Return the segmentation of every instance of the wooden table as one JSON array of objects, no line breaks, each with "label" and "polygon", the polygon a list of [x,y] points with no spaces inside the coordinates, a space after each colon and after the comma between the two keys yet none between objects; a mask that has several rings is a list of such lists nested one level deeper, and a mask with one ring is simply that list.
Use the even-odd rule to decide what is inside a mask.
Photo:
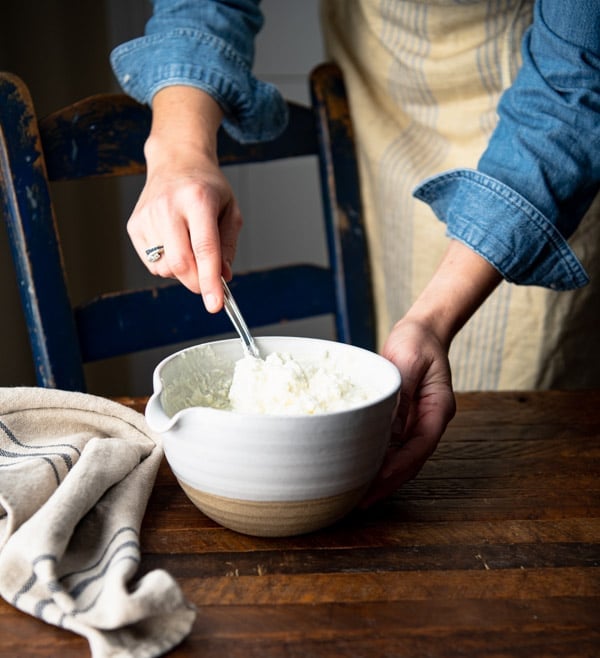
[{"label": "wooden table", "polygon": [[[282,539],[256,539],[225,530],[203,516],[186,498],[163,463],[144,521],[142,571],[163,567],[176,577],[188,598],[199,608],[192,635],[170,655],[178,657],[259,658],[411,658],[417,656],[442,657],[600,657],[600,391],[576,393],[483,393],[458,395],[458,413],[438,449],[418,478],[375,509],[355,514],[333,527],[311,535]],[[19,628],[22,641],[17,652],[5,645],[0,630],[0,657],[90,656],[85,640],[31,618],[0,601],[0,628]],[[142,409],[139,399],[127,403]]]}]

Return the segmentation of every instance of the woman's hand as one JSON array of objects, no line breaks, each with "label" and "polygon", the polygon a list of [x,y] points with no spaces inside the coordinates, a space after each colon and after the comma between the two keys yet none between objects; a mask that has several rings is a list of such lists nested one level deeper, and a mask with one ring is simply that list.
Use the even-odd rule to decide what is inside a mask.
[{"label": "woman's hand", "polygon": [[415,477],[435,450],[446,428],[456,411],[448,354],[451,342],[456,334],[501,281],[501,275],[485,260],[460,242],[451,241],[448,250],[434,275],[405,316],[394,327],[383,348],[383,355],[397,366],[402,376],[400,400],[396,418],[392,426],[392,444],[380,471],[363,503],[364,508],[389,495],[407,481]]},{"label": "woman's hand", "polygon": [[382,467],[362,506],[368,506],[392,493],[407,481],[415,477],[435,450],[448,424],[453,417],[456,409],[447,350],[429,326],[409,319],[403,319],[395,325],[383,348],[383,355],[397,366],[402,376],[400,400],[396,418],[392,426],[391,446],[388,451]]},{"label": "woman's hand", "polygon": [[[220,277],[231,278],[231,267],[242,222],[241,214],[229,183],[220,170],[216,150],[216,135],[222,116],[219,106],[209,95],[193,87],[173,86],[160,91],[154,96],[152,129],[145,146],[147,169],[146,183],[128,223],[128,233],[139,256],[150,271],[159,276],[177,278],[191,291],[202,294],[207,311],[216,312],[223,306],[223,292]],[[159,246],[164,249],[154,261],[148,259],[147,250]]]}]

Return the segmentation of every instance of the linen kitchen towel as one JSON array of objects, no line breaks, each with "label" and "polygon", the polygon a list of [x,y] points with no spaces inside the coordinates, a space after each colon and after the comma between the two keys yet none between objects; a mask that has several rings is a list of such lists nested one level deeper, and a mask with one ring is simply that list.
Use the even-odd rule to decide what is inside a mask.
[{"label": "linen kitchen towel", "polygon": [[170,575],[158,569],[134,580],[140,561],[139,529],[162,456],[162,446],[146,425],[143,415],[107,399],[81,393],[41,388],[0,388],[0,594],[8,603],[46,622],[87,637],[93,658],[149,658],[161,655],[179,643],[189,633],[196,614]]}]

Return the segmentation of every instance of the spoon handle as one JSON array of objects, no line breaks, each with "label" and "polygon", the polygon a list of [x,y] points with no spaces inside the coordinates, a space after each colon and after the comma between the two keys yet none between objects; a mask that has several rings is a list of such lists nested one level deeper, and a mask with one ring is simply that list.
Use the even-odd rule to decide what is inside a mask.
[{"label": "spoon handle", "polygon": [[246,323],[225,280],[222,277],[222,281],[224,292],[224,306],[227,314],[235,328],[241,339],[244,347],[245,352],[256,358],[260,358],[260,354],[252,336]]}]

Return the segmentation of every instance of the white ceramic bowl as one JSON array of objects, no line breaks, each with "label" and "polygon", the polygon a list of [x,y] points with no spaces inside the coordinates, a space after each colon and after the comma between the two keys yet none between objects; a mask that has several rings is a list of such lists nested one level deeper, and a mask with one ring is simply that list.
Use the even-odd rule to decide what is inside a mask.
[{"label": "white ceramic bowl", "polygon": [[204,513],[224,526],[243,533],[262,536],[283,536],[305,533],[327,526],[347,514],[360,501],[379,469],[389,441],[391,424],[400,388],[400,373],[391,362],[372,352],[337,342],[295,337],[264,337],[255,339],[263,357],[272,352],[284,352],[299,360],[327,351],[342,363],[345,372],[369,390],[378,391],[373,400],[350,409],[315,415],[273,415],[249,414],[195,405],[194,394],[212,378],[222,387],[223,371],[231,379],[235,362],[244,356],[239,338],[207,343],[182,350],[163,360],[155,369],[153,381],[154,391],[145,411],[149,427],[162,435],[166,458],[178,481],[192,502]]}]

